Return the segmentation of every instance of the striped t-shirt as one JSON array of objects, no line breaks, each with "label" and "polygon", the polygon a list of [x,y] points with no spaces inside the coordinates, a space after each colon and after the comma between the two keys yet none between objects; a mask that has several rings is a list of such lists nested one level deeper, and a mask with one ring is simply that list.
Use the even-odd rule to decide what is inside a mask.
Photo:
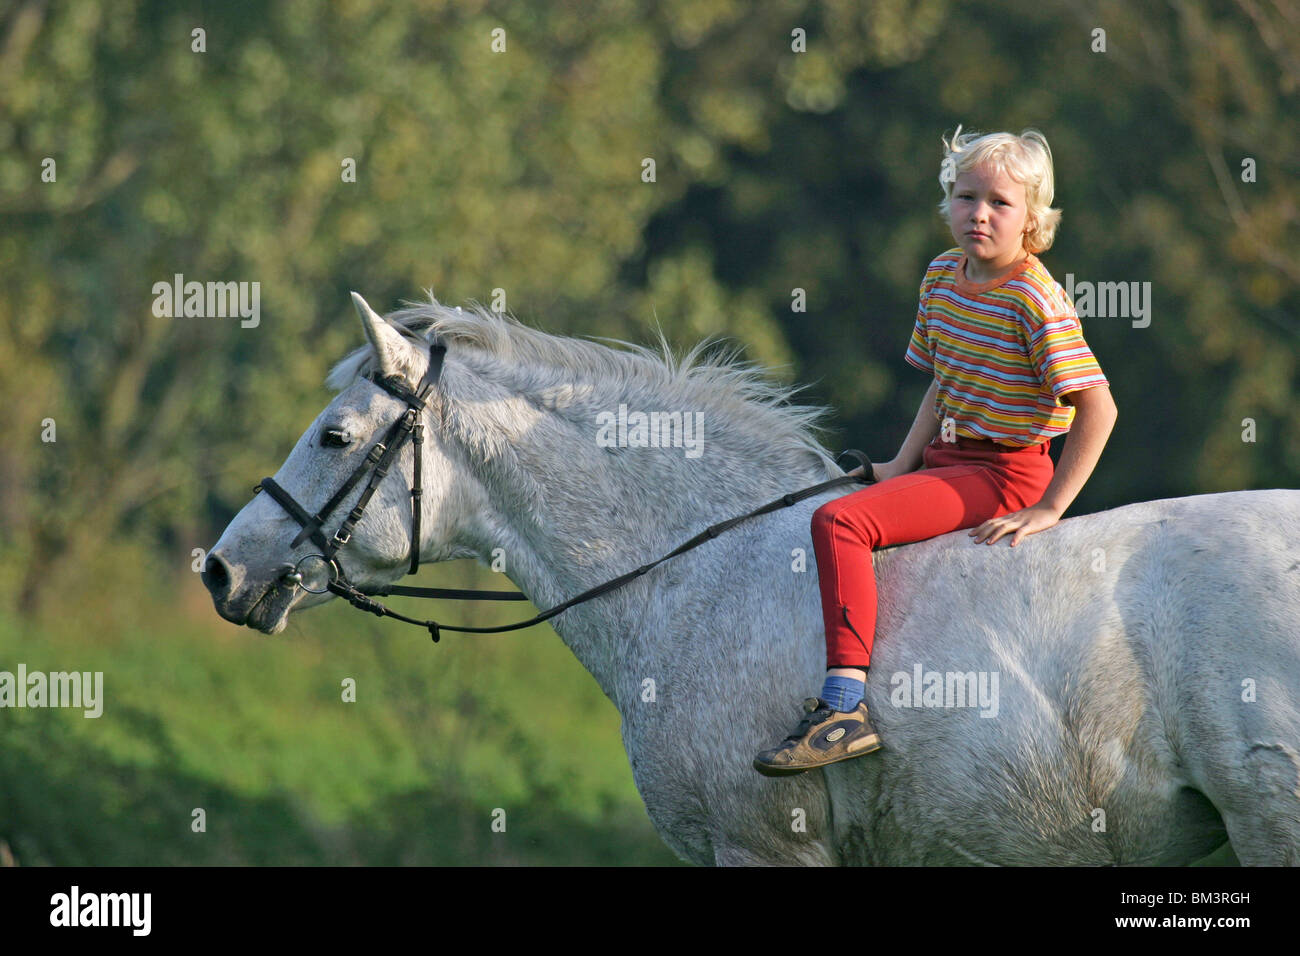
[{"label": "striped t-shirt", "polygon": [[956,247],[932,260],[921,284],[918,314],[905,357],[911,365],[933,374],[939,383],[935,411],[938,420],[953,418],[957,436],[991,439],[1003,445],[1031,446],[1069,431],[1075,409],[1060,399],[1068,392],[1109,384],[1085,341],[1073,304],[1040,261],[1032,254],[1009,272],[987,283],[971,283],[965,276],[965,253]]}]

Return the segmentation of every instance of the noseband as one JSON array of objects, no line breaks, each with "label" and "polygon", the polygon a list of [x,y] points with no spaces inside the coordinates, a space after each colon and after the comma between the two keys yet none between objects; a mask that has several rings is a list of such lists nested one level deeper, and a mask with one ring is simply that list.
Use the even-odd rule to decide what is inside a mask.
[{"label": "noseband", "polygon": [[[426,628],[436,643],[442,629],[468,633],[499,633],[528,627],[552,618],[568,608],[618,588],[669,559],[697,547],[747,519],[778,510],[835,487],[851,483],[874,484],[871,462],[864,453],[852,448],[841,453],[856,458],[864,468],[863,476],[843,476],[785,495],[753,511],[715,524],[661,558],[588,590],[528,620],[498,627],[459,627],[406,617],[372,599],[377,596],[395,595],[437,599],[474,600],[528,600],[519,592],[389,586],[365,593],[348,581],[336,556],[349,541],[377,487],[408,440],[414,440],[413,482],[410,491],[412,512],[409,574],[415,574],[419,567],[422,492],[423,424],[422,417],[428,398],[440,379],[446,348],[436,341],[431,347],[429,366],[416,391],[411,391],[396,377],[383,377],[377,370],[368,376],[370,381],[407,404],[407,409],[372,448],[334,495],[313,515],[269,476],[253,490],[267,492],[302,528],[290,545],[295,549],[309,538],[322,552],[304,557],[281,580],[315,594],[329,591],[348,600],[355,608]],[[358,502],[330,539],[324,536],[324,523],[367,474],[371,474]],[[319,573],[325,576],[324,586],[312,587],[305,582]]]}]

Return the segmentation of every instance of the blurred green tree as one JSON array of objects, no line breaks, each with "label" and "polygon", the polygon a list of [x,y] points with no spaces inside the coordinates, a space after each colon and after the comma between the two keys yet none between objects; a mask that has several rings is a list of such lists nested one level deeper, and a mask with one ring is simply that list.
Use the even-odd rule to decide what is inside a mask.
[{"label": "blurred green tree", "polygon": [[[940,133],[953,128],[1044,129],[1055,150],[1063,231],[1045,260],[1059,280],[1152,281],[1155,311],[1149,328],[1100,317],[1083,323],[1122,409],[1112,445],[1073,513],[1154,497],[1296,483],[1300,454],[1295,428],[1298,246],[1297,9],[1293,1],[1008,2],[997,9],[951,0],[786,0],[754,6],[726,0],[613,0],[549,7],[517,2],[383,4],[378,0],[191,3],[24,0],[0,15],[0,389],[16,439],[0,443],[0,591],[32,608],[69,562],[109,536],[134,538],[182,571],[321,404],[325,368],[358,340],[345,293],[355,287],[384,309],[429,287],[445,302],[498,297],[522,319],[557,332],[647,339],[655,321],[683,345],[710,334],[737,338],[777,375],[807,381],[840,412],[840,440],[892,456],[925,386],[901,360],[925,263],[952,243],[935,211]],[[152,286],[179,273],[192,280],[260,282],[262,322],[154,317]],[[58,424],[56,444],[37,440],[47,418]],[[1257,443],[1242,443],[1243,419],[1257,423]],[[807,312],[791,311],[796,289],[807,295]]]}]

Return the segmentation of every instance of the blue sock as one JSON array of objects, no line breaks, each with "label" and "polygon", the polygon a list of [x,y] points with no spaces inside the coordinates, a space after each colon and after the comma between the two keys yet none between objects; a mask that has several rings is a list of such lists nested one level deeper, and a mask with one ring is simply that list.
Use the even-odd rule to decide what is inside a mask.
[{"label": "blue sock", "polygon": [[853,678],[842,676],[827,676],[821,694],[821,699],[836,711],[846,712],[854,710],[862,700],[865,688],[864,682]]}]

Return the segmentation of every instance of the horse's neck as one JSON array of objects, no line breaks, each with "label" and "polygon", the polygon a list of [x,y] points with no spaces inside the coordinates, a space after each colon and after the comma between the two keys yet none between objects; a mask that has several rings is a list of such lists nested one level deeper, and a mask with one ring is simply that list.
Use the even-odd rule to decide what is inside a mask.
[{"label": "horse's neck", "polygon": [[[648,456],[674,454],[675,449],[616,449],[620,462],[576,429],[568,429],[568,441],[558,440],[556,432],[539,429],[528,434],[541,440],[516,440],[508,453],[472,465],[476,485],[487,491],[468,546],[489,564],[494,553],[505,555],[505,572],[539,609],[547,609],[664,555],[711,524],[754,507],[765,488],[760,477],[740,468],[728,469],[722,454],[692,461],[651,460]],[[615,704],[630,693],[629,673],[655,653],[652,637],[644,633],[646,609],[634,583],[568,609],[550,623]],[[668,590],[656,596],[656,612],[668,615],[679,595]],[[691,552],[671,562],[699,562],[701,552]]]}]

